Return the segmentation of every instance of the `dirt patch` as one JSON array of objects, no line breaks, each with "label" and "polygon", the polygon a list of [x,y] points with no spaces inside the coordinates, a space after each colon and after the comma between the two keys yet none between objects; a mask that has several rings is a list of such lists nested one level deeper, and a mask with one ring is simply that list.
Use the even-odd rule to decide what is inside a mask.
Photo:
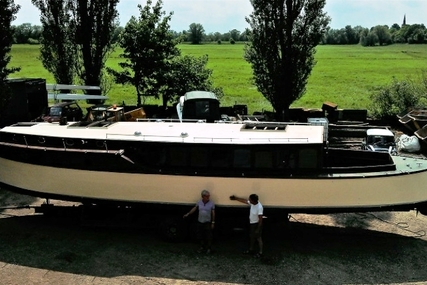
[{"label": "dirt patch", "polygon": [[[426,266],[427,240],[425,233],[427,218],[413,211],[398,213],[392,212],[340,214],[334,215],[292,215],[289,224],[266,224],[264,238],[266,255],[260,259],[240,253],[247,247],[247,232],[235,231],[216,235],[213,254],[209,255],[196,253],[197,245],[193,240],[176,243],[165,242],[155,231],[115,227],[85,227],[71,219],[49,219],[29,209],[3,209],[0,216],[0,277],[3,284],[197,284],[397,284],[425,284],[427,280]],[[2,190],[0,194],[0,202],[6,206],[29,204],[38,205],[44,201]]]}]

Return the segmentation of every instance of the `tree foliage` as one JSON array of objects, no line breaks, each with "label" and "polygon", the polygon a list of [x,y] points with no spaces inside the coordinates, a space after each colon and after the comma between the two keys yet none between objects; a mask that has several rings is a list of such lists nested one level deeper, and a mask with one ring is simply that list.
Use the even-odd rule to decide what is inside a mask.
[{"label": "tree foliage", "polygon": [[104,66],[109,52],[112,51],[112,40],[114,31],[117,25],[116,19],[118,15],[116,7],[118,0],[31,0],[34,5],[40,10],[41,14],[40,20],[43,28],[41,40],[41,59],[44,67],[53,74],[57,83],[68,84],[73,84],[77,75],[81,80],[84,84],[98,86],[102,85],[103,73]]},{"label": "tree foliage", "polygon": [[370,112],[373,116],[379,119],[387,119],[394,118],[399,114],[405,113],[414,108],[427,108],[427,74],[424,70],[420,81],[416,81],[411,79],[401,80],[394,78],[390,84],[382,87],[370,96],[371,101]]},{"label": "tree foliage", "polygon": [[372,29],[372,30],[376,35],[378,39],[378,45],[382,46],[383,45],[388,45],[392,43],[391,38],[391,34],[390,34],[388,26],[382,25],[378,25],[373,28]]},{"label": "tree foliage", "polygon": [[247,21],[250,25],[250,42],[245,49],[245,58],[252,66],[255,84],[259,90],[272,105],[277,114],[281,115],[280,119],[285,119],[282,115],[287,116],[287,112],[291,103],[298,99],[304,94],[308,78],[315,63],[314,60],[315,48],[319,43],[325,33],[330,19],[323,10],[326,0],[251,0],[254,10]]},{"label": "tree foliage", "polygon": [[202,42],[205,35],[205,31],[203,27],[200,23],[194,23],[190,24],[188,32],[188,41],[189,41],[193,44],[199,44]]},{"label": "tree foliage", "polygon": [[80,78],[86,85],[100,86],[103,79],[103,71],[108,55],[113,51],[113,40],[114,32],[118,24],[117,20],[118,14],[116,7],[120,0],[80,0],[76,1],[71,1],[71,10],[73,14],[73,24],[76,28],[75,38],[78,45],[79,61],[76,61],[77,65],[77,71]]},{"label": "tree foliage", "polygon": [[370,30],[366,28],[361,32],[360,41],[361,45],[366,47],[367,46],[375,46],[378,41],[378,37],[375,32],[376,31]]},{"label": "tree foliage", "polygon": [[239,40],[240,36],[240,32],[238,30],[234,29],[229,32],[230,34],[230,41],[231,39],[235,41]]},{"label": "tree foliage", "polygon": [[215,88],[211,80],[212,70],[206,68],[208,61],[208,56],[206,55],[198,58],[186,55],[184,56],[175,57],[170,63],[169,71],[163,79],[163,88],[160,89],[163,96],[163,102],[174,103],[178,101],[179,97],[185,94],[186,92],[195,90],[210,91],[216,94],[218,100],[224,96],[222,88]]},{"label": "tree foliage", "polygon": [[5,107],[9,103],[11,92],[7,85],[5,81],[9,75],[15,72],[20,70],[20,68],[14,68],[16,67],[8,68],[7,65],[9,64],[11,57],[9,54],[10,53],[13,40],[13,36],[14,32],[11,25],[12,21],[16,19],[16,15],[20,9],[20,5],[15,5],[13,0],[0,0],[0,67],[0,120],[2,119],[4,112]]},{"label": "tree foliage", "polygon": [[11,25],[12,21],[16,19],[16,15],[20,9],[20,5],[15,5],[13,0],[0,0],[0,56],[0,81],[3,82],[8,76],[10,74],[20,70],[20,68],[8,68],[7,66],[11,60],[11,56],[9,55],[13,41],[14,30]]},{"label": "tree foliage", "polygon": [[68,3],[68,0],[32,0],[32,2],[40,11],[40,19],[43,29],[40,41],[40,58],[43,65],[49,72],[53,74],[55,81],[62,84],[73,84],[75,74],[76,74],[74,65],[77,60],[77,46],[75,45],[74,38],[75,31],[74,27],[71,23],[71,15]]},{"label": "tree foliage", "polygon": [[208,60],[208,55],[197,58],[190,56],[181,56],[177,45],[181,42],[181,37],[177,37],[170,29],[169,23],[173,13],[166,14],[162,9],[162,1],[160,0],[154,5],[148,0],[145,7],[138,5],[140,13],[139,18],[132,17],[125,27],[120,39],[120,46],[123,50],[121,57],[125,58],[125,62],[120,62],[121,71],[116,71],[110,68],[109,72],[114,75],[117,83],[134,85],[136,89],[138,98],[138,105],[142,105],[142,97],[147,96],[161,97],[163,101],[163,107],[166,108],[168,103],[175,103],[177,99],[188,91],[196,90],[213,91],[220,99],[223,95],[222,88],[215,88],[211,80],[212,70],[206,68]]},{"label": "tree foliage", "polygon": [[[401,31],[398,31],[402,28],[395,22],[389,29],[387,25],[382,25],[390,33],[391,39],[390,44],[397,43],[423,44],[427,42],[427,28],[422,24],[403,25],[407,27]],[[347,25],[343,28],[337,29],[328,28],[326,33],[321,41],[322,44],[335,45],[340,45],[357,44],[361,43],[360,38],[364,29],[372,30],[376,27],[366,28],[359,26],[351,27],[353,26]],[[27,43],[39,44],[42,30],[41,26],[26,23],[16,26],[11,26],[15,29],[14,39],[14,43],[20,44]],[[216,42],[221,41],[228,42],[232,37],[234,41],[248,42],[247,31],[239,33],[239,30],[233,29],[228,32],[222,33],[218,32],[206,34],[202,37],[204,42]],[[174,38],[180,38],[185,41],[189,41],[189,32],[184,30],[183,32],[171,31]],[[117,26],[114,31],[112,40],[114,44],[118,42],[119,36],[124,27]],[[379,45],[379,40],[375,37],[376,41],[373,45]]]},{"label": "tree foliage", "polygon": [[140,14],[138,19],[133,16],[125,26],[120,42],[120,47],[124,49],[121,55],[126,61],[118,64],[123,70],[119,72],[109,69],[109,72],[115,76],[116,82],[124,84],[131,84],[135,86],[138,98],[138,105],[142,104],[142,96],[150,95],[159,98],[159,94],[160,86],[163,81],[162,76],[168,72],[170,67],[169,62],[176,56],[180,55],[180,50],[175,46],[179,43],[179,39],[174,39],[169,23],[171,19],[172,13],[166,16],[162,8],[162,1],[160,0],[152,7],[152,1],[148,0],[145,7],[138,5]]},{"label": "tree foliage", "polygon": [[42,27],[37,25],[32,25],[29,23],[24,23],[14,28],[15,31],[14,36],[14,42],[18,44],[24,44],[31,43],[31,41],[33,41],[38,44],[42,34]]}]

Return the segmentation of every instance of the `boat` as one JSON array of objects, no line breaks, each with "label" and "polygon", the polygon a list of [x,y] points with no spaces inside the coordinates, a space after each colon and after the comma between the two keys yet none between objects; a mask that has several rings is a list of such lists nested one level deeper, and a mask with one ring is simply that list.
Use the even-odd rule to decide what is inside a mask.
[{"label": "boat", "polygon": [[245,197],[252,193],[257,193],[266,209],[289,213],[322,213],[376,211],[405,211],[415,209],[425,213],[427,205],[427,191],[419,185],[427,185],[427,161],[423,159],[397,156],[384,152],[329,148],[324,141],[324,126],[298,123],[223,121],[209,123],[203,120],[143,119],[131,122],[117,121],[96,121],[89,124],[77,122],[56,123],[42,122],[20,122],[0,129],[0,182],[9,189],[41,198],[74,201],[90,204],[106,204],[163,208],[172,206],[189,207],[199,198],[201,189],[209,189],[211,197],[222,211],[235,209],[239,206],[229,199],[230,194]]}]

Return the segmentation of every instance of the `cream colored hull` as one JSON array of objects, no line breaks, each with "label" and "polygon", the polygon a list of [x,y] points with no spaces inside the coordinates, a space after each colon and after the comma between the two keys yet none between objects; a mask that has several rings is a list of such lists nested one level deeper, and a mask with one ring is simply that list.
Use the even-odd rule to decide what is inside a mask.
[{"label": "cream colored hull", "polygon": [[234,194],[245,198],[252,193],[257,193],[265,207],[296,209],[304,209],[365,208],[412,204],[427,201],[427,189],[422,185],[427,185],[427,174],[424,170],[408,174],[372,177],[334,177],[310,179],[239,178],[209,177],[137,174],[88,171],[48,167],[22,163],[0,158],[0,181],[5,184],[22,189],[32,191],[34,195],[47,198],[54,195],[60,195],[78,201],[86,199],[118,201],[181,204],[192,204],[199,198],[201,189],[208,189],[217,205],[226,206],[236,206],[235,201],[230,201],[229,196]]}]

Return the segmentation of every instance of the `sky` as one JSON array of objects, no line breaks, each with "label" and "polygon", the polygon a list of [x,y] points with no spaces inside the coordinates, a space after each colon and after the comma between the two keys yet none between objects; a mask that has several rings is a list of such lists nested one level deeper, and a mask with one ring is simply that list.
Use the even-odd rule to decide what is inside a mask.
[{"label": "sky", "polygon": [[[406,14],[406,24],[427,24],[427,0],[326,0],[325,12],[331,17],[330,27],[334,29],[341,29],[348,25],[370,28],[377,25],[386,25],[390,26],[396,23],[401,25]],[[207,34],[216,32],[225,33],[235,29],[242,32],[249,26],[244,18],[249,16],[253,10],[249,0],[163,0],[163,11],[174,13],[170,22],[172,30],[179,32],[189,29],[191,23],[201,24]],[[11,24],[18,25],[25,23],[29,23],[33,25],[40,25],[38,9],[32,5],[30,0],[14,0],[21,8],[17,15],[17,19]],[[120,25],[125,26],[131,16],[139,16],[138,4],[145,5],[146,0],[120,0],[117,7],[119,14]]]}]

